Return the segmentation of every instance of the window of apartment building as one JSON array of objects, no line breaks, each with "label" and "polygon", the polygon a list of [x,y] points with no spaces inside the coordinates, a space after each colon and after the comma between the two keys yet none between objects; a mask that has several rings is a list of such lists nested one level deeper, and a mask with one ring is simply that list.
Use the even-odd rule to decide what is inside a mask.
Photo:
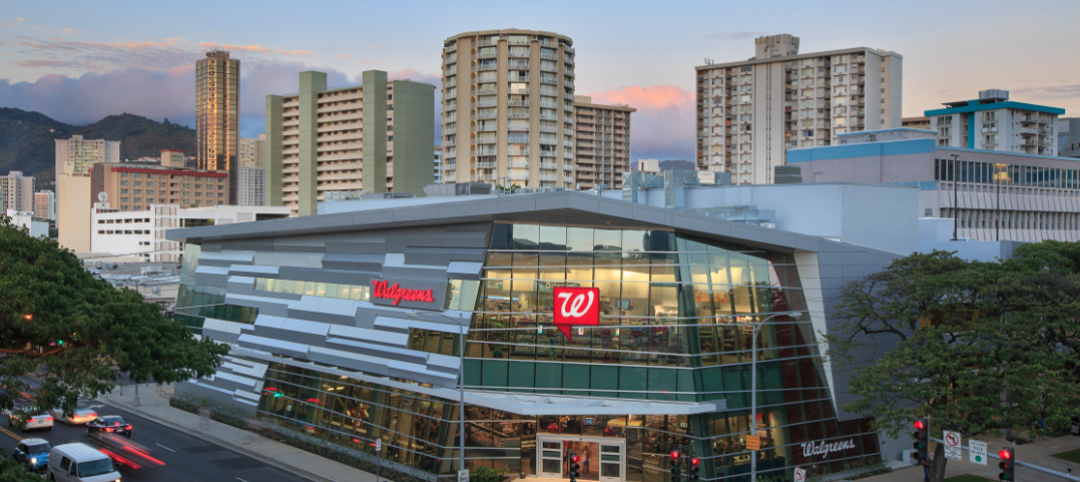
[{"label": "window of apartment building", "polygon": [[128,177],[127,174],[129,173],[125,172],[121,172],[120,175],[120,177]]}]

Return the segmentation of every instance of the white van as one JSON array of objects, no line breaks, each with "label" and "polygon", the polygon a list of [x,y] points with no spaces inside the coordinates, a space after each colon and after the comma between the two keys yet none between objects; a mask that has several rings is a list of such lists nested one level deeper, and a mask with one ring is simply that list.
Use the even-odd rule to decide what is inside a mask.
[{"label": "white van", "polygon": [[119,482],[121,474],[117,472],[111,459],[101,452],[83,443],[71,443],[56,446],[50,451],[47,478],[52,481],[61,482]]}]

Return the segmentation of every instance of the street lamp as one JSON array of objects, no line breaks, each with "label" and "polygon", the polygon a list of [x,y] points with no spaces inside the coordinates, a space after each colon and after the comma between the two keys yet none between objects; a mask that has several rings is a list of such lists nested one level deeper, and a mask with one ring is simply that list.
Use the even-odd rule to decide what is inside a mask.
[{"label": "street lamp", "polygon": [[[751,426],[751,436],[756,436],[757,380],[756,376],[757,356],[757,340],[761,327],[770,320],[776,317],[783,316],[787,316],[795,320],[797,320],[802,317],[802,313],[793,311],[791,312],[779,313],[771,315],[754,325],[752,339],[752,388],[751,392],[752,402],[752,411],[750,420]],[[756,467],[757,451],[751,451],[751,482],[756,482]]]}]

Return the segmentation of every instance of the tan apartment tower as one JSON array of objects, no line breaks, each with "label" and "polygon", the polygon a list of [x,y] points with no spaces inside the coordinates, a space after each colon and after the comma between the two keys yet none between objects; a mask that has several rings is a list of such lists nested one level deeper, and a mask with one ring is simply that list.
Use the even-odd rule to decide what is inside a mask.
[{"label": "tan apartment tower", "polygon": [[572,188],[574,184],[574,88],[574,51],[570,37],[550,32],[511,29],[467,32],[445,39],[443,51],[443,102],[442,141],[443,183],[475,181],[514,184],[525,187],[557,187]]},{"label": "tan apartment tower", "polygon": [[591,189],[598,185],[605,185],[610,189],[622,189],[622,174],[630,170],[631,153],[630,148],[630,116],[636,109],[627,105],[617,104],[610,105],[593,103],[589,96],[575,96],[576,134],[576,189]]},{"label": "tan apartment tower", "polygon": [[706,64],[695,68],[697,97],[696,162],[699,170],[729,172],[732,184],[772,184],[775,166],[785,165],[787,149],[837,145],[837,135],[849,132],[901,127],[902,101],[902,56],[894,52],[862,47],[803,54],[799,54],[799,38],[786,34],[758,37],[755,41],[755,56],[746,61],[718,63],[706,58]]},{"label": "tan apartment tower", "polygon": [[12,210],[20,212],[29,212],[34,210],[34,190],[35,178],[31,176],[24,176],[22,172],[18,171],[10,171],[7,176],[0,177],[0,214],[7,210]]},{"label": "tan apartment tower", "polygon": [[299,93],[266,96],[266,132],[264,148],[264,176],[265,206],[290,206],[294,215],[317,215],[317,203],[339,191],[366,191],[370,193],[402,192],[423,196],[423,187],[434,182],[432,148],[434,124],[431,114],[434,110],[435,86],[408,80],[389,81],[385,71],[372,70],[361,73],[363,84],[336,88],[327,88],[327,74],[309,70],[299,74]]},{"label": "tan apartment tower", "polygon": [[236,184],[239,154],[238,150],[239,134],[239,89],[240,61],[230,57],[228,52],[217,50],[206,53],[206,57],[196,62],[196,90],[197,168],[212,171],[225,171],[229,173],[229,195],[228,204],[236,205]]}]

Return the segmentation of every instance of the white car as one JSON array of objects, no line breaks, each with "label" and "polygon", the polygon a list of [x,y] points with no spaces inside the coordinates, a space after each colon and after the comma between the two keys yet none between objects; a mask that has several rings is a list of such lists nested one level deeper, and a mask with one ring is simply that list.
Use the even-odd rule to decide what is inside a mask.
[{"label": "white car", "polygon": [[[48,413],[39,413],[37,414],[27,415],[27,419],[25,425],[22,430],[42,429],[51,430],[53,426],[54,422],[53,416]],[[17,418],[21,416],[10,412],[4,411],[8,418],[7,423],[10,428],[12,426],[13,418]]]},{"label": "white car", "polygon": [[71,417],[64,416],[62,409],[58,408],[49,411],[54,418],[56,420],[71,425],[85,424],[97,418],[97,414],[93,409],[81,407],[77,407]]}]

